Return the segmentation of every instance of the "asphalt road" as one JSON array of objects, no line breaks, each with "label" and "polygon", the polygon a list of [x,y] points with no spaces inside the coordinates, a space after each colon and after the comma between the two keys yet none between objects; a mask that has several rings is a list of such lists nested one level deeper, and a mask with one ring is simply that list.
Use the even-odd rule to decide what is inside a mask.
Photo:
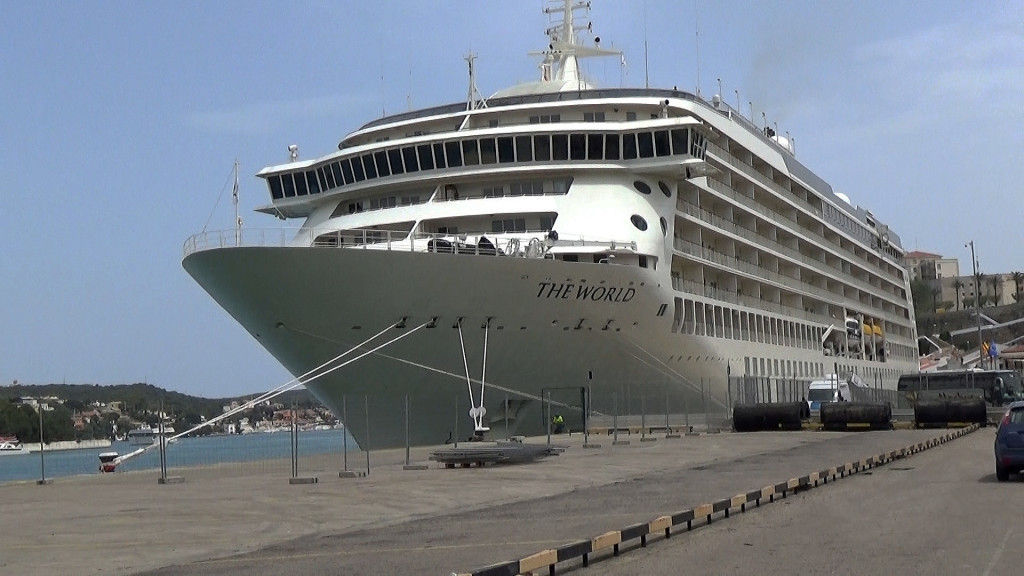
[{"label": "asphalt road", "polygon": [[[681,440],[677,448],[699,449],[698,442],[721,443],[725,449],[717,458],[695,462],[682,458],[660,470],[648,470],[610,483],[577,487],[569,491],[537,498],[518,498],[471,511],[429,515],[392,526],[299,539],[267,547],[257,552],[163,568],[149,573],[163,576],[183,574],[451,574],[517,558],[576,539],[588,537],[803,474],[938,436],[946,431],[899,431],[857,434],[799,433],[809,442],[792,445],[764,445],[762,450],[729,451],[729,444],[767,441],[771,436],[732,434]],[[880,537],[879,517],[847,518],[845,510],[855,510],[865,501],[883,494],[859,493],[853,501],[836,495],[831,484],[812,496],[800,496],[763,507],[761,512],[742,515],[673,538],[663,560],[657,543],[644,551],[595,564],[593,569],[608,574],[678,574],[682,562],[674,553],[701,553],[700,573],[793,572],[786,563],[766,565],[765,551],[773,549],[775,539],[790,539],[789,530],[818,516],[860,534],[861,542],[885,542],[885,547],[872,549],[874,554],[900,551],[894,532]],[[833,573],[831,568],[841,556],[839,541],[816,539],[807,547],[804,535],[795,540],[791,552],[818,573]],[[485,482],[500,495],[503,482],[516,482],[515,478],[501,476],[512,468],[439,471],[465,475],[468,489],[479,489],[483,475],[495,474]],[[891,476],[893,484],[873,490],[894,489],[908,473],[893,467],[892,471],[880,468],[864,478]],[[761,536],[743,541],[728,540],[736,531],[760,520],[750,531]],[[616,465],[614,460],[579,463],[578,472],[585,476],[598,466]],[[544,474],[549,462],[516,469],[516,473]],[[824,497],[827,515],[805,500]],[[634,437],[630,458],[653,446],[638,446]],[[787,513],[794,505],[798,501],[805,517]],[[894,504],[890,501],[884,508],[891,519]],[[876,565],[878,572],[890,573],[883,563]],[[661,440],[662,451],[675,441]],[[944,447],[934,448],[940,462]],[[852,567],[848,573],[871,573]],[[906,465],[916,467],[915,456]]]},{"label": "asphalt road", "polygon": [[704,574],[805,574],[853,575],[874,574],[927,574],[1016,575],[1024,573],[1024,482],[1015,475],[1008,484],[995,481],[992,449],[993,431],[992,427],[919,454],[786,499],[670,539],[652,539],[647,548],[635,548],[617,557],[596,562],[580,573],[588,576],[634,574],[663,574],[693,572]]}]

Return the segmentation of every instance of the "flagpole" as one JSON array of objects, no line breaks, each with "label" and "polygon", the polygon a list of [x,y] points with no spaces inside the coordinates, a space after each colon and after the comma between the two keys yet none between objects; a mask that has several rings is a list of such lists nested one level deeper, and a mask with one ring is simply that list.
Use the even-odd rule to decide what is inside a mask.
[{"label": "flagpole", "polygon": [[234,163],[234,174],[233,197],[235,224],[235,235],[236,247],[240,246],[240,235],[241,221],[238,214],[239,186],[238,173],[239,163],[237,158]]}]

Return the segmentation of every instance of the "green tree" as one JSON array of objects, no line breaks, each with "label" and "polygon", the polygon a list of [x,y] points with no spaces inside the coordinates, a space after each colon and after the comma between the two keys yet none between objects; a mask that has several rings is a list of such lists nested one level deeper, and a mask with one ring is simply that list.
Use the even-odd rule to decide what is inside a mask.
[{"label": "green tree", "polygon": [[1001,284],[1001,275],[994,274],[989,278],[989,282],[992,288],[993,295],[992,297],[993,305],[998,306],[1000,302],[1000,297],[999,288]]},{"label": "green tree", "polygon": [[1011,277],[1014,282],[1015,286],[1015,290],[1014,297],[1015,302],[1021,302],[1022,283],[1024,283],[1024,272],[1015,271],[1011,273]]},{"label": "green tree", "polygon": [[961,291],[964,286],[963,281],[959,277],[954,280],[953,285],[956,293],[955,297],[956,301],[956,308],[959,312],[961,305]]}]

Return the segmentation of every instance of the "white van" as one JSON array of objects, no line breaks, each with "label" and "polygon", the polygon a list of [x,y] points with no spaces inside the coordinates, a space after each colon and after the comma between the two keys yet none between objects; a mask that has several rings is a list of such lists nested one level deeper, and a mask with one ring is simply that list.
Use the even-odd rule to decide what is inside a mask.
[{"label": "white van", "polygon": [[853,400],[851,388],[867,388],[863,381],[853,373],[845,378],[841,378],[836,374],[829,374],[820,379],[810,382],[807,398],[808,405],[810,410],[819,410],[822,403],[832,402],[849,401]]}]

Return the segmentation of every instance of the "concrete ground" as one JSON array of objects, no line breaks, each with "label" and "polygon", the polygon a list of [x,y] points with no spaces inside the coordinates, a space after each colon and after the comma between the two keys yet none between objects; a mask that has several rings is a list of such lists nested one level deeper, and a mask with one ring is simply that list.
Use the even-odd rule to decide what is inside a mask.
[{"label": "concrete ground", "polygon": [[[0,486],[0,517],[5,525],[0,544],[0,573],[27,575],[69,573],[238,574],[373,574],[462,572],[534,552],[818,470],[940,436],[946,431],[899,430],[864,433],[807,432],[703,435],[643,442],[634,434],[629,445],[613,446],[608,436],[591,436],[602,447],[583,450],[581,436],[557,437],[555,442],[569,447],[563,454],[533,464],[447,469],[434,464],[422,471],[403,471],[404,450],[374,452],[369,477],[338,479],[337,456],[303,460],[303,475],[317,475],[318,484],[289,485],[287,475],[262,473],[237,466],[184,471],[185,483],[159,486],[152,471],[61,479],[46,487],[24,482]],[[750,513],[722,522],[726,530],[737,530],[755,516]],[[982,435],[991,449],[991,432],[981,431],[955,442],[979,444]],[[869,518],[852,528],[867,535],[879,530]],[[412,461],[427,464],[430,449],[413,449]],[[939,459],[951,449],[944,446],[932,450]],[[815,490],[792,501],[819,496]],[[955,469],[963,464],[951,459],[946,465]],[[975,475],[991,474],[989,465]],[[835,486],[864,482],[850,479]],[[363,462],[355,455],[349,466]],[[855,510],[859,500],[845,504]]]}]

